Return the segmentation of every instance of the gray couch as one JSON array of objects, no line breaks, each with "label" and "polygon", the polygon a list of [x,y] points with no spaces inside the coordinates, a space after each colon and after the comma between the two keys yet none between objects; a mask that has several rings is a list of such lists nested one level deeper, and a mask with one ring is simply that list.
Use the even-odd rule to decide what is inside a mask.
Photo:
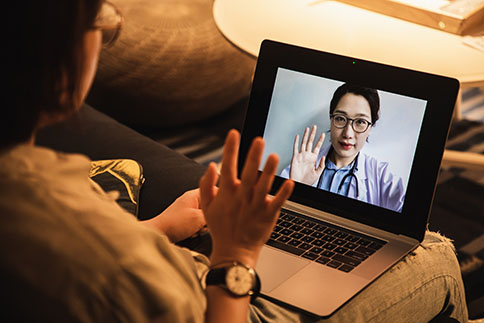
[{"label": "gray couch", "polygon": [[127,158],[136,160],[142,165],[146,179],[140,194],[139,219],[148,219],[158,214],[176,199],[180,195],[187,190],[198,187],[198,182],[203,173],[205,168],[195,162],[144,136],[91,107],[85,105],[80,111],[67,120],[59,124],[53,125],[40,131],[37,137],[37,145],[46,146],[59,151],[71,153],[81,153],[88,156],[93,160],[106,159]]}]

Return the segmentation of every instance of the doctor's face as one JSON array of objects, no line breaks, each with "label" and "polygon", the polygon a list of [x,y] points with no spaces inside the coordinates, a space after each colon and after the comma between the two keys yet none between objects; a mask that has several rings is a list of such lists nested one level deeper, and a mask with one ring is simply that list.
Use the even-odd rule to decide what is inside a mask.
[{"label": "doctor's face", "polygon": [[[342,97],[334,110],[330,128],[331,141],[334,151],[330,158],[339,168],[350,164],[365,144],[370,133],[371,125],[365,131],[360,133],[354,130],[355,127],[358,130],[365,127],[365,121],[372,123],[371,110],[368,101],[362,96],[351,93],[347,93]],[[347,121],[345,126],[341,128],[335,127],[335,122],[341,126],[344,122],[345,117]],[[349,119],[357,119],[352,121]]]}]

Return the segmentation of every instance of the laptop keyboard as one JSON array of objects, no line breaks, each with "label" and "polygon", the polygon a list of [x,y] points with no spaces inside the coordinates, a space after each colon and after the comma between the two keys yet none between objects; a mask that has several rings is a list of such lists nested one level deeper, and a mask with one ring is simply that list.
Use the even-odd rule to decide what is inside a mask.
[{"label": "laptop keyboard", "polygon": [[270,238],[266,244],[293,254],[339,270],[348,273],[386,244],[387,242],[370,236],[305,216],[286,210],[281,210],[281,214],[273,231]]}]

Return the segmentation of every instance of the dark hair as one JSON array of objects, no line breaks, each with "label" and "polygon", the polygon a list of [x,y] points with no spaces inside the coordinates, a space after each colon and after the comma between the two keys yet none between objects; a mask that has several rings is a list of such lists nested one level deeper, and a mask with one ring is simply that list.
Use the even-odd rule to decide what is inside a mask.
[{"label": "dark hair", "polygon": [[345,83],[336,89],[331,100],[330,105],[330,115],[333,114],[336,107],[343,96],[348,93],[352,93],[356,95],[361,95],[366,99],[369,104],[371,112],[371,121],[373,126],[379,118],[380,105],[380,101],[379,96],[377,90],[356,85],[347,83]]},{"label": "dark hair", "polygon": [[[6,93],[9,103],[2,105],[0,121],[0,149],[26,141],[30,138],[38,125],[41,115],[54,116],[61,114],[65,115],[74,110],[79,101],[78,97],[83,58],[83,38],[87,30],[92,27],[98,12],[104,0],[26,0],[9,2],[13,8],[7,16],[7,46],[3,47],[7,54],[7,76],[3,78],[8,81]],[[66,96],[61,99],[61,93]]]}]

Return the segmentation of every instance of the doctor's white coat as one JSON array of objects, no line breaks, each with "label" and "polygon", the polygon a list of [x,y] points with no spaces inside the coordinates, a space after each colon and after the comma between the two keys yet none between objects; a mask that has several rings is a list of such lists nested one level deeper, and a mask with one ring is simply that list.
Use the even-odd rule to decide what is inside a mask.
[{"label": "doctor's white coat", "polygon": [[[358,191],[356,188],[356,181],[352,179],[347,196],[365,202],[399,212],[402,210],[405,194],[405,190],[402,178],[396,176],[390,172],[387,162],[380,162],[375,158],[360,152],[357,163],[355,173],[358,184]],[[281,172],[280,176],[284,178],[289,178],[290,164]],[[320,151],[317,166],[322,157],[328,155],[329,147]],[[316,187],[318,180],[312,185]]]}]

